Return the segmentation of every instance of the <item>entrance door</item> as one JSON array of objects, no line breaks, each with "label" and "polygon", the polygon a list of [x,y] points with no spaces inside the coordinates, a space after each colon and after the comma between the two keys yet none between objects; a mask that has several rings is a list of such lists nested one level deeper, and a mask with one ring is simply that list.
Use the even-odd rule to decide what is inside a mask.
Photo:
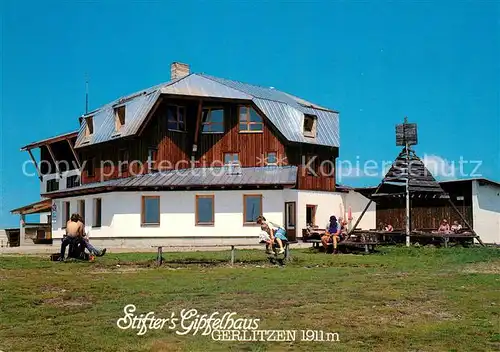
[{"label": "entrance door", "polygon": [[284,223],[285,229],[287,233],[287,237],[289,241],[295,241],[296,239],[296,203],[294,202],[285,202],[285,219]]}]

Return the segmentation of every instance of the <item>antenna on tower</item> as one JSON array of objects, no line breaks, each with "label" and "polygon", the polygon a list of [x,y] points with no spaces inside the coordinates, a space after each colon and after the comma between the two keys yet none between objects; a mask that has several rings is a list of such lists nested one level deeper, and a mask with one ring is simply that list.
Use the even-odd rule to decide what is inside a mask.
[{"label": "antenna on tower", "polygon": [[88,95],[89,97],[88,90],[88,75],[86,72],[85,77],[85,109],[85,114],[89,113],[88,112]]}]

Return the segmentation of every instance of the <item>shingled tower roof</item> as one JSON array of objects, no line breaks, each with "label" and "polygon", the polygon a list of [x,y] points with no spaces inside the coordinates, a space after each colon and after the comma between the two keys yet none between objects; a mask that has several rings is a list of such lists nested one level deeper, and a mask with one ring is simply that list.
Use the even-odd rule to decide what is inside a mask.
[{"label": "shingled tower roof", "polygon": [[389,197],[393,196],[395,197],[404,196],[407,179],[409,181],[409,190],[410,194],[419,194],[434,197],[439,195],[439,198],[447,198],[448,196],[434,177],[414,151],[408,148],[404,148],[395,160],[376,191],[372,195],[372,197]]}]

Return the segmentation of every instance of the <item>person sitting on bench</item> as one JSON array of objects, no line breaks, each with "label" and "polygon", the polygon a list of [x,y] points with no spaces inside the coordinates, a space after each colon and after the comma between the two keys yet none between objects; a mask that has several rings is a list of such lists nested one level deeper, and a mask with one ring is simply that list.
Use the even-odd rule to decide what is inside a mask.
[{"label": "person sitting on bench", "polygon": [[283,241],[287,241],[286,235],[286,231],[283,227],[272,222],[266,220],[266,218],[262,216],[258,216],[257,221],[256,219],[257,224],[261,225],[261,229],[269,234],[271,241],[271,245],[276,241],[280,248],[277,254],[283,254],[285,251],[283,245]]},{"label": "person sitting on bench", "polygon": [[340,233],[341,237],[343,237],[347,235],[348,231],[347,226],[347,222],[341,217],[339,217],[338,221],[340,228]]},{"label": "person sitting on bench", "polygon": [[459,233],[462,229],[461,223],[460,225],[458,222],[459,221],[454,221],[454,222],[450,229],[455,233]]},{"label": "person sitting on bench", "polygon": [[336,217],[332,215],[330,218],[330,221],[328,225],[326,233],[321,237],[322,244],[325,249],[325,253],[327,251],[329,244],[329,243],[333,242],[334,252],[335,255],[337,252],[337,244],[340,237],[341,229],[337,221]]},{"label": "person sitting on bench", "polygon": [[446,219],[443,219],[437,231],[439,233],[450,233],[450,227]]},{"label": "person sitting on bench", "polygon": [[379,231],[389,232],[393,232],[393,228],[392,225],[389,224],[384,222],[380,222],[379,225]]},{"label": "person sitting on bench", "polygon": [[65,254],[66,248],[69,245],[74,246],[78,245],[77,240],[82,238],[84,230],[83,224],[80,220],[79,214],[74,213],[67,222],[66,227],[66,232],[62,240],[59,261],[64,261]]}]

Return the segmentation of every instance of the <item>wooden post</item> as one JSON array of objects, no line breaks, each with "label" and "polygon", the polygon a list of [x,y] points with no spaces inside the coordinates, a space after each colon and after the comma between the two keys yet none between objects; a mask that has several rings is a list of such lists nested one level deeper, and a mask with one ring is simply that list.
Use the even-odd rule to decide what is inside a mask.
[{"label": "wooden post", "polygon": [[348,232],[346,239],[350,237],[351,233],[355,230],[357,226],[373,201],[371,197],[373,195],[377,193],[383,184],[383,181],[382,181],[377,188],[370,196],[370,200],[369,202],[364,209],[360,216],[357,220],[355,224]]},{"label": "wooden post", "polygon": [[451,198],[448,198],[449,201],[453,208],[457,213],[461,219],[469,228],[476,236],[476,238],[481,245],[484,246],[485,246],[481,239],[470,225],[462,214],[451,200]]},{"label": "wooden post", "polygon": [[406,190],[406,224],[405,228],[406,238],[406,246],[409,247],[410,245],[410,201],[409,184],[410,174],[411,174],[409,158],[409,146],[407,141],[406,144],[406,155],[407,169]]},{"label": "wooden post", "polygon": [[234,265],[235,255],[235,246],[233,245],[231,245],[231,265]]},{"label": "wooden post", "polygon": [[284,256],[286,261],[290,261],[289,243],[286,243],[285,248],[284,247],[285,251]]},{"label": "wooden post", "polygon": [[202,110],[203,104],[203,102],[200,98],[198,105],[198,109],[196,121],[196,126],[195,130],[193,146],[192,154],[193,158],[196,154],[197,149],[198,137],[200,133],[200,127],[202,118],[203,108]]},{"label": "wooden post", "polygon": [[160,246],[158,246],[157,257],[157,265],[160,266],[162,265],[163,258],[162,257],[162,247]]},{"label": "wooden post", "polygon": [[79,170],[80,168],[81,170],[81,164],[78,156],[74,148],[69,139],[66,140],[71,150],[77,164]]},{"label": "wooden post", "polygon": [[357,220],[355,224],[349,233],[348,232],[347,238],[349,237],[351,233],[355,230],[357,226],[373,201],[371,198],[370,200],[364,209],[360,216]]},{"label": "wooden post", "polygon": [[33,162],[35,166],[37,171],[38,177],[42,182],[43,178],[41,174],[41,172],[35,158],[34,157],[31,151],[31,149],[27,149],[28,153],[29,153],[30,157]]},{"label": "wooden post", "polygon": [[57,160],[56,159],[51,147],[50,144],[47,144],[46,146],[48,150],[51,157],[55,164],[57,174],[60,175],[60,172]]},{"label": "wooden post", "polygon": [[20,227],[19,242],[19,246],[23,246],[26,245],[26,230],[25,226],[26,222],[25,214],[21,214],[20,217]]}]

